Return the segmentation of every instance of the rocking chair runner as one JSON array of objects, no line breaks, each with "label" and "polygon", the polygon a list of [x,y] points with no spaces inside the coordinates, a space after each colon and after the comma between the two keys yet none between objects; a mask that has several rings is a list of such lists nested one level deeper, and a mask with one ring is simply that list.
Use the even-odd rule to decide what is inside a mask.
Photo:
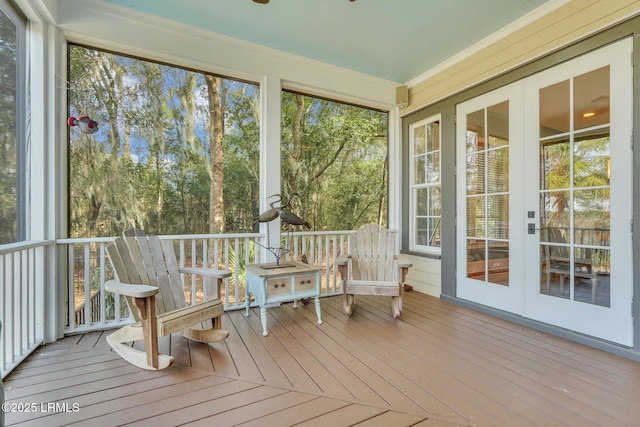
[{"label": "rocking chair runner", "polygon": [[[343,309],[346,314],[351,315],[355,295],[368,295],[391,296],[393,318],[397,318],[401,312],[404,281],[411,263],[400,259],[395,254],[395,234],[386,229],[381,228],[376,224],[367,224],[357,232],[356,236],[352,243],[349,256],[343,257],[338,257],[336,263],[343,281]],[[351,268],[352,278],[349,277],[349,260]]]},{"label": "rocking chair runner", "polygon": [[[125,296],[131,313],[136,323],[125,326],[107,337],[107,343],[124,359],[141,368],[153,370],[166,368],[173,363],[173,357],[158,353],[158,337],[165,336],[178,331],[188,339],[206,343],[215,342],[225,339],[229,333],[221,329],[221,316],[224,310],[223,304],[220,299],[220,289],[222,280],[231,275],[229,271],[200,268],[178,267],[172,243],[168,241],[161,241],[157,236],[147,235],[140,229],[129,229],[106,248],[117,279],[106,281],[105,290]],[[215,279],[215,290],[209,300],[192,305],[186,305],[183,285],[180,277],[181,273],[198,275]],[[125,343],[144,339],[145,352],[136,349]],[[201,322],[212,320],[212,328],[201,329]]]}]

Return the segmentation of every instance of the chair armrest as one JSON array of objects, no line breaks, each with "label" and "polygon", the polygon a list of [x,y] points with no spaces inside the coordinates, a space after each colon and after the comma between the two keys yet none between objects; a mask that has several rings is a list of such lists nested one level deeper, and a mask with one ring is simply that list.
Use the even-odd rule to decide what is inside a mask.
[{"label": "chair armrest", "polygon": [[337,257],[335,262],[337,266],[345,265],[348,263],[350,256],[339,256],[341,257]]},{"label": "chair armrest", "polygon": [[122,295],[131,297],[136,298],[145,298],[159,293],[159,288],[155,286],[144,285],[140,284],[130,284],[122,283],[118,281],[114,280],[109,280],[105,282],[105,290]]},{"label": "chair armrest", "polygon": [[396,258],[398,267],[405,268],[407,268],[412,267],[412,263],[407,259],[405,257],[397,256]]},{"label": "chair armrest", "polygon": [[202,276],[211,277],[221,279],[227,278],[231,276],[231,272],[227,270],[222,270],[207,268],[184,267],[180,267],[179,270],[180,273],[201,275]]}]

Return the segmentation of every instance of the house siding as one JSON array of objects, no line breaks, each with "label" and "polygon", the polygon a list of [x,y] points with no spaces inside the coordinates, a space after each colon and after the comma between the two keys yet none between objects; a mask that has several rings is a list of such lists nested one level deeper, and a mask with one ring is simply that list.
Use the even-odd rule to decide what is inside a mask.
[{"label": "house siding", "polygon": [[414,290],[436,297],[440,297],[441,289],[441,263],[439,259],[431,259],[406,254],[402,257],[409,260],[413,264],[408,273],[406,278],[405,283],[413,287]]},{"label": "house siding", "polygon": [[552,52],[562,47],[586,37],[633,16],[640,13],[640,3],[636,0],[572,0],[527,25],[505,36],[494,43],[476,51],[456,63],[409,87],[409,105],[400,111],[404,115],[506,72]]}]

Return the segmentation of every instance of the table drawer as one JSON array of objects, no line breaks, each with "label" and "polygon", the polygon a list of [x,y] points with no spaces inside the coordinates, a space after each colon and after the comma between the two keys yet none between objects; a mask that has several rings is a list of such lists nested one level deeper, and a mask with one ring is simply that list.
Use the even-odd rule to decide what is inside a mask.
[{"label": "table drawer", "polygon": [[298,275],[293,278],[294,282],[294,287],[296,292],[304,291],[308,290],[312,290],[316,288],[316,274],[308,274],[306,275]]},{"label": "table drawer", "polygon": [[275,278],[267,279],[266,284],[266,293],[267,297],[275,295],[286,294],[292,292],[291,285],[291,278],[287,277],[283,277],[279,278]]}]

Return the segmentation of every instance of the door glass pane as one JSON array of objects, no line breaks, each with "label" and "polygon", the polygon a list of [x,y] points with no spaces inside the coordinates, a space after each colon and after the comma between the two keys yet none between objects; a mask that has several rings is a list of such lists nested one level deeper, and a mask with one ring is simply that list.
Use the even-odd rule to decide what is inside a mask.
[{"label": "door glass pane", "polygon": [[540,90],[539,94],[540,108],[539,114],[540,124],[540,137],[543,138],[549,136],[568,132],[570,129],[570,80],[565,81],[549,86]]},{"label": "door glass pane", "polygon": [[574,101],[575,107],[574,114],[575,130],[608,124],[610,120],[610,86],[609,66],[607,66],[575,77],[574,82]]},{"label": "door glass pane", "polygon": [[485,152],[467,155],[466,173],[467,177],[466,182],[467,194],[481,194],[485,193],[485,160]]},{"label": "door glass pane", "polygon": [[610,140],[608,127],[595,134],[582,135],[574,143],[574,171],[573,175],[575,187],[583,187],[608,186],[610,178]]},{"label": "door glass pane", "polygon": [[502,239],[509,239],[508,230],[508,224],[509,212],[508,207],[509,199],[509,195],[493,195],[488,197],[487,204],[488,214],[488,218],[487,234],[489,238]]},{"label": "door glass pane", "polygon": [[486,235],[485,220],[485,197],[481,196],[479,197],[469,197],[467,200],[467,236],[472,237],[483,237]]},{"label": "door glass pane", "polygon": [[508,242],[493,241],[489,240],[488,243],[488,281],[497,284],[507,286],[509,285],[509,246]]},{"label": "door glass pane", "polygon": [[488,168],[487,175],[488,193],[503,192],[507,192],[509,189],[509,177],[508,173],[509,167],[509,150],[507,146],[496,150],[492,150],[488,152]]},{"label": "door glass pane", "polygon": [[485,281],[486,279],[486,250],[487,252],[486,244],[487,242],[483,240],[479,240],[467,239],[467,277]]},{"label": "door glass pane", "polygon": [[545,141],[541,146],[540,154],[541,176],[540,174],[541,182],[540,184],[542,189],[560,189],[569,187],[570,166],[569,147],[570,145],[568,140],[563,138],[559,140]]},{"label": "door glass pane", "polygon": [[541,218],[541,230],[543,231],[540,236],[540,240],[544,242],[555,241],[549,240],[549,236],[545,234],[545,230],[550,229],[556,229],[569,230],[570,224],[570,208],[569,210],[570,195],[570,191],[557,191],[555,192],[544,192],[540,194],[541,208],[540,206]]},{"label": "door glass pane", "polygon": [[[609,275],[611,270],[609,234],[610,228],[610,180],[609,85],[609,67],[607,66],[540,90],[540,138],[540,293],[579,302],[609,307],[610,303]],[[563,136],[549,136],[562,132]],[[571,124],[568,117],[574,117]]]},{"label": "door glass pane", "polygon": [[466,178],[467,198],[466,202],[467,238],[467,277],[502,285],[509,285],[509,231],[509,102],[505,101],[474,112],[467,115],[466,150]]},{"label": "door glass pane", "polygon": [[440,140],[439,142],[440,134],[440,129],[439,122],[432,122],[427,125],[426,135],[427,143],[427,151],[431,152],[432,151],[438,151],[440,148]]},{"label": "door glass pane", "polygon": [[474,112],[467,115],[467,136],[466,141],[467,149],[467,153],[483,150],[485,148],[484,139],[485,135],[484,116],[484,110],[480,110],[475,112]]},{"label": "door glass pane", "polygon": [[509,143],[509,102],[505,100],[505,102],[492,106],[487,109],[487,121],[489,148],[506,145]]}]

